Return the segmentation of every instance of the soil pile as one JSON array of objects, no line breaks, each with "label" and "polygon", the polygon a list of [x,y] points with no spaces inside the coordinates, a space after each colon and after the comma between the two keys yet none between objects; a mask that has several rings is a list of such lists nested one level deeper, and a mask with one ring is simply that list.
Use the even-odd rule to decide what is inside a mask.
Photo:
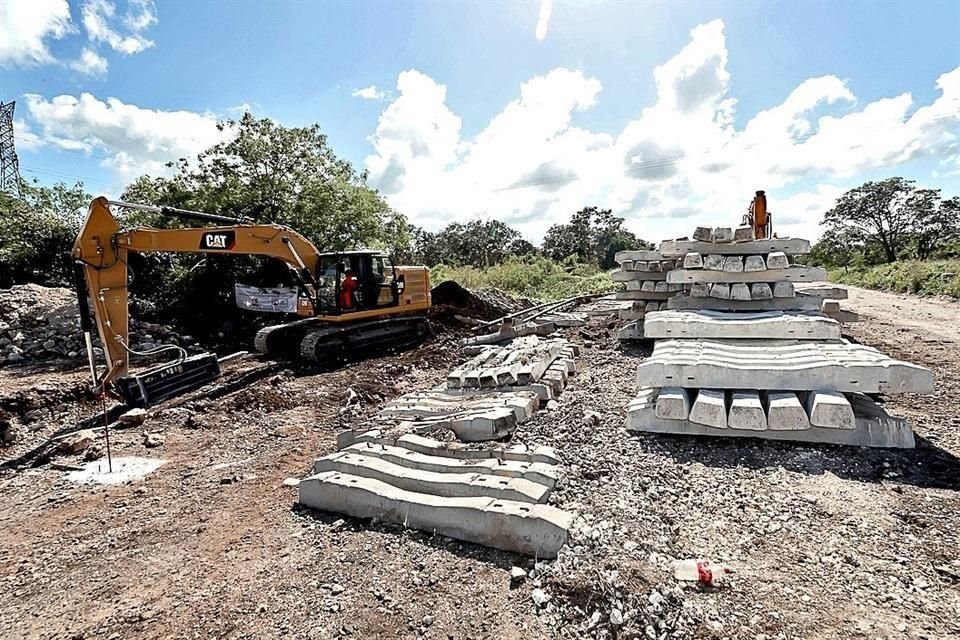
[{"label": "soil pile", "polygon": [[[84,359],[85,351],[76,296],[72,290],[64,288],[50,288],[32,284],[26,284],[0,290],[0,365],[51,359]],[[131,348],[137,351],[148,351],[163,344],[189,346],[194,342],[191,336],[181,335],[166,326],[131,319],[129,337]],[[99,344],[95,334],[94,343]]]}]

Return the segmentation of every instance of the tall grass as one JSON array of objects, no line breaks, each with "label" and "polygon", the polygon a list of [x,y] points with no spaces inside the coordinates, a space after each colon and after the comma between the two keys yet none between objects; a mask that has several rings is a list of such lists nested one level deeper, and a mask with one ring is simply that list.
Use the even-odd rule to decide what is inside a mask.
[{"label": "tall grass", "polygon": [[907,260],[869,267],[835,268],[828,273],[831,281],[875,289],[922,295],[941,295],[960,298],[960,260],[923,261]]},{"label": "tall grass", "polygon": [[440,265],[431,269],[431,280],[434,285],[447,280],[452,280],[469,289],[496,288],[514,295],[548,301],[578,295],[610,291],[617,288],[609,273],[587,265],[570,263],[560,264],[542,256],[523,259],[511,258],[501,264],[484,269],[469,267],[452,267]]}]

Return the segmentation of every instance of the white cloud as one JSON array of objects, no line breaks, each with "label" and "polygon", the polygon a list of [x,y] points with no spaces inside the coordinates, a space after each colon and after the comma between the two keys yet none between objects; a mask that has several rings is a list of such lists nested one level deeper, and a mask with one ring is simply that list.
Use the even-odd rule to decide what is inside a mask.
[{"label": "white cloud", "polygon": [[108,63],[106,59],[89,48],[84,48],[79,58],[69,63],[70,68],[90,76],[101,76],[105,75],[108,69]]},{"label": "white cloud", "polygon": [[[157,22],[156,8],[151,0],[129,0],[128,10],[121,21],[116,15],[116,6],[109,0],[86,0],[81,9],[82,21],[90,41],[94,43],[104,42],[114,50],[125,55],[132,55],[153,47],[155,43],[144,36],[143,32]],[[123,34],[117,28],[121,24],[127,28],[127,33]]]},{"label": "white cloud", "polygon": [[919,108],[908,93],[861,104],[844,80],[830,75],[804,80],[777,105],[752,116],[738,129],[722,20],[694,27],[687,46],[653,70],[657,98],[613,135],[576,127],[576,112],[592,108],[598,102],[601,83],[582,72],[559,68],[521,84],[519,97],[510,102],[474,137],[462,138],[460,119],[446,105],[446,87],[416,69],[399,74],[396,98],[382,111],[372,142],[375,151],[365,159],[372,183],[383,191],[392,204],[419,223],[432,228],[473,215],[489,215],[515,224],[530,237],[538,240],[550,224],[565,221],[574,210],[587,205],[611,207],[639,234],[652,240],[688,235],[697,224],[737,224],[756,189],[767,189],[779,232],[817,238],[819,218],[843,189],[856,185],[860,174],[925,158],[940,159],[945,166],[955,166],[960,157],[960,66],[937,79],[940,97]]},{"label": "white cloud", "polygon": [[541,0],[538,18],[535,33],[536,39],[540,41],[544,40],[547,34],[552,8],[552,0]]},{"label": "white cloud", "polygon": [[44,145],[41,139],[23,119],[14,119],[14,132],[15,146],[18,151],[27,150],[31,151],[39,148]]},{"label": "white cloud", "polygon": [[228,136],[229,132],[218,131],[216,116],[187,111],[167,111],[146,109],[111,98],[101,100],[88,93],[82,93],[79,98],[69,95],[60,95],[48,100],[38,95],[28,93],[25,97],[27,110],[34,126],[38,127],[36,144],[46,144],[60,148],[105,154],[104,166],[113,170],[120,181],[128,181],[142,174],[169,175],[169,170],[165,164],[183,157],[191,157]]},{"label": "white cloud", "polygon": [[358,89],[351,92],[351,96],[367,100],[381,101],[386,97],[386,92],[380,90],[374,85],[370,85],[370,86]]},{"label": "white cloud", "polygon": [[0,67],[9,66],[25,66],[50,63],[54,60],[47,46],[47,39],[60,39],[74,30],[70,20],[70,11],[66,0],[2,0],[0,4]]}]

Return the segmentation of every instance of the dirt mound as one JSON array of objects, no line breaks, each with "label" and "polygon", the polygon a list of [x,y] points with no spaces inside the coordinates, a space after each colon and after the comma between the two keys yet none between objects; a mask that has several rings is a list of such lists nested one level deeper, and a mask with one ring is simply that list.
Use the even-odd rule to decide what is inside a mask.
[{"label": "dirt mound", "polygon": [[524,298],[515,298],[500,290],[489,288],[474,290],[468,290],[454,281],[445,281],[434,287],[431,293],[434,308],[431,312],[431,320],[452,319],[454,314],[484,320],[492,320],[532,306],[532,301]]},{"label": "dirt mound", "polygon": [[[77,306],[76,294],[72,290],[64,288],[50,288],[32,284],[26,284],[0,290],[0,365],[48,359],[83,359],[85,351]],[[193,345],[193,337],[180,335],[168,327],[156,324],[131,320],[129,337],[133,350],[146,351],[163,344],[174,344],[186,347]]]}]

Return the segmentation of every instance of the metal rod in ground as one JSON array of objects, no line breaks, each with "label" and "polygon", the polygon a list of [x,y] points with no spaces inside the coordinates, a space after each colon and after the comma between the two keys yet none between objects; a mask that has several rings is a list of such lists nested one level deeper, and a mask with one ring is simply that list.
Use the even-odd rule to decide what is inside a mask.
[{"label": "metal rod in ground", "polygon": [[108,472],[112,474],[112,455],[109,434],[109,423],[106,405],[105,394],[101,394],[101,404],[104,420],[104,429],[108,462]]}]

